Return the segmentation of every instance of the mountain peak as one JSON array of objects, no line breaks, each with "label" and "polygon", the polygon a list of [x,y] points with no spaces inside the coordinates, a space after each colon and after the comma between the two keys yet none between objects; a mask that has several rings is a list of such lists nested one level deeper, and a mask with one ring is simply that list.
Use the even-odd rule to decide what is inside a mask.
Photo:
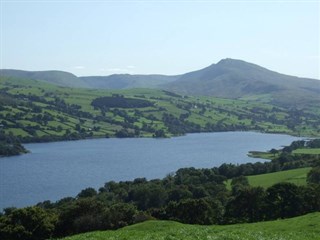
[{"label": "mountain peak", "polygon": [[258,65],[241,60],[227,58],[221,60],[217,63],[200,70],[184,74],[177,80],[166,85],[167,90],[187,95],[203,95],[220,97],[225,98],[245,98],[249,96],[263,95],[267,95],[275,101],[280,102],[285,104],[295,99],[296,103],[305,103],[307,98],[304,96],[308,95],[320,102],[320,81],[309,79],[299,78],[282,74],[269,70]]},{"label": "mountain peak", "polygon": [[238,61],[236,59],[228,58],[223,58],[225,59],[221,59],[217,64],[229,62],[234,61]]},{"label": "mountain peak", "polygon": [[232,65],[230,66],[234,65],[238,65],[236,66],[243,65],[254,65],[256,64],[252,64],[248,62],[242,60],[229,58],[224,58],[226,59],[222,59],[215,65]]}]

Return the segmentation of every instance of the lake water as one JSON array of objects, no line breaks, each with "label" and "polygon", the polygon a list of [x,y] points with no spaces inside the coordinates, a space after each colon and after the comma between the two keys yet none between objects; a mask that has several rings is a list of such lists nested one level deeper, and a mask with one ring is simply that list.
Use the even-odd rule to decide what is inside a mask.
[{"label": "lake water", "polygon": [[263,151],[287,145],[298,138],[286,135],[276,134],[266,134],[251,132],[224,132],[222,133],[212,133],[190,134],[185,136],[166,139],[138,138],[132,139],[98,139],[62,142],[28,144],[24,145],[31,153],[19,156],[0,158],[0,209],[11,206],[22,207],[35,204],[41,201],[48,200],[54,201],[69,196],[75,196],[83,189],[87,187],[99,188],[106,182],[112,180],[116,181],[129,180],[140,177],[144,177],[148,179],[161,178],[183,167],[209,168],[219,166],[223,163],[238,163],[255,162],[259,160],[247,157],[248,151],[253,150]]}]

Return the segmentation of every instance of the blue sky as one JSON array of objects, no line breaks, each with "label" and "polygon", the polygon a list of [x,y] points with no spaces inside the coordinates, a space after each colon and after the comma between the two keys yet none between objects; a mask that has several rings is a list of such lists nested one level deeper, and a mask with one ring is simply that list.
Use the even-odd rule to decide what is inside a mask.
[{"label": "blue sky", "polygon": [[27,1],[1,0],[1,68],[9,68],[29,70],[48,70],[55,69],[71,72],[79,76],[90,75],[108,75],[116,73],[129,73],[142,74],[157,73],[173,75],[200,69],[225,58],[232,58],[245,60],[279,72],[297,76],[320,79],[319,67],[320,1],[148,1]]}]

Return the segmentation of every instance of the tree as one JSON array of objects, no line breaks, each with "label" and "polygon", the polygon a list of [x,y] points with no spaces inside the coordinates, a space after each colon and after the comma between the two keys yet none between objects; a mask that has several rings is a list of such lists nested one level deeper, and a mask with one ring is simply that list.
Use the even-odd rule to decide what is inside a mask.
[{"label": "tree", "polygon": [[244,188],[249,187],[249,182],[247,177],[243,176],[238,176],[240,177],[236,177],[232,178],[231,184],[232,190],[232,191],[234,194],[238,191]]},{"label": "tree", "polygon": [[256,221],[263,220],[264,216],[265,200],[265,193],[264,189],[260,187],[256,187],[246,186],[243,185],[242,187],[233,192],[233,196],[228,203],[226,209],[226,217],[230,223],[239,222],[252,222]]},{"label": "tree", "polygon": [[165,131],[162,129],[158,130],[156,130],[153,136],[157,138],[165,138],[166,136]]},{"label": "tree", "polygon": [[272,155],[273,153],[274,158],[275,156],[279,151],[273,148],[274,149],[272,149],[269,151]]},{"label": "tree", "polygon": [[183,200],[177,203],[178,202],[170,202],[166,208],[166,211],[168,215],[169,219],[181,221],[181,222],[191,224],[212,224],[214,223],[215,215],[214,211],[208,202],[203,198],[201,199],[189,199]]},{"label": "tree", "polygon": [[274,185],[267,189],[266,202],[268,206],[267,214],[270,219],[293,217],[299,215],[301,211],[301,198],[300,194],[299,187],[291,183],[283,183],[279,183]]},{"label": "tree", "polygon": [[320,211],[320,184],[309,184],[306,186],[300,186],[301,198],[301,205],[303,208],[303,210],[302,214],[304,214],[316,211]]},{"label": "tree", "polygon": [[320,184],[320,168],[318,165],[317,167],[313,167],[307,175],[307,181],[309,184],[312,183],[316,184]]},{"label": "tree", "polygon": [[137,210],[135,206],[131,204],[123,203],[119,203],[114,205],[113,204],[110,208],[109,215],[109,228],[114,229],[115,229],[129,225],[134,223],[135,217],[137,213]]},{"label": "tree", "polygon": [[141,184],[137,185],[129,192],[127,200],[132,201],[133,201],[140,211],[141,210],[146,210],[149,208],[156,208],[160,207],[164,205],[167,199],[167,194],[164,188],[160,185],[148,183],[144,183],[146,184]]},{"label": "tree", "polygon": [[79,198],[83,198],[92,197],[97,195],[97,191],[93,188],[89,187],[90,188],[87,188],[81,191],[77,196]]},{"label": "tree", "polygon": [[56,227],[55,234],[57,236],[64,236],[79,233],[96,230],[101,230],[107,228],[107,223],[108,209],[103,202],[97,201],[92,198],[83,198],[71,203],[66,205],[61,211],[59,216],[59,220]]},{"label": "tree", "polygon": [[31,240],[39,240],[51,238],[58,218],[56,214],[51,212],[45,211],[44,209],[37,207],[26,207],[28,208],[16,209],[7,211],[5,215],[0,217],[0,239]]}]

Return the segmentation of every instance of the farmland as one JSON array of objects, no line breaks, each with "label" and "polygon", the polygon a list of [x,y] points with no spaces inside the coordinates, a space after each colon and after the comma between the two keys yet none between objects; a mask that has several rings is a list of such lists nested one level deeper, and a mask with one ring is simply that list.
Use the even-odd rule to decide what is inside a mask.
[{"label": "farmland", "polygon": [[315,148],[309,149],[304,148],[300,149],[297,149],[293,151],[293,154],[300,154],[315,155],[320,155],[320,148]]},{"label": "farmland", "polygon": [[[277,183],[282,182],[289,182],[298,185],[305,185],[307,184],[306,180],[307,176],[307,173],[312,169],[309,167],[305,168],[301,168],[283,171],[271,173],[262,174],[250,176],[247,177],[250,185],[256,187],[260,187],[267,188]],[[228,190],[229,189],[231,189],[231,179],[226,182]]]},{"label": "farmland", "polygon": [[[77,89],[56,86],[34,80],[1,77],[0,82],[0,115],[1,119],[0,128],[6,135],[12,135],[19,138],[23,142],[49,141],[99,137],[168,137],[193,132],[238,131],[258,131],[272,133],[283,133],[295,135],[319,136],[319,117],[317,112],[313,112],[311,108],[300,111],[297,117],[297,109],[288,109],[274,106],[270,104],[257,101],[228,99],[209,97],[200,97],[184,96],[162,90],[148,89],[111,90]],[[95,101],[102,98],[112,101],[122,99],[126,102],[131,101],[145,103],[138,108],[133,105],[125,107],[121,105],[94,105]]]}]

